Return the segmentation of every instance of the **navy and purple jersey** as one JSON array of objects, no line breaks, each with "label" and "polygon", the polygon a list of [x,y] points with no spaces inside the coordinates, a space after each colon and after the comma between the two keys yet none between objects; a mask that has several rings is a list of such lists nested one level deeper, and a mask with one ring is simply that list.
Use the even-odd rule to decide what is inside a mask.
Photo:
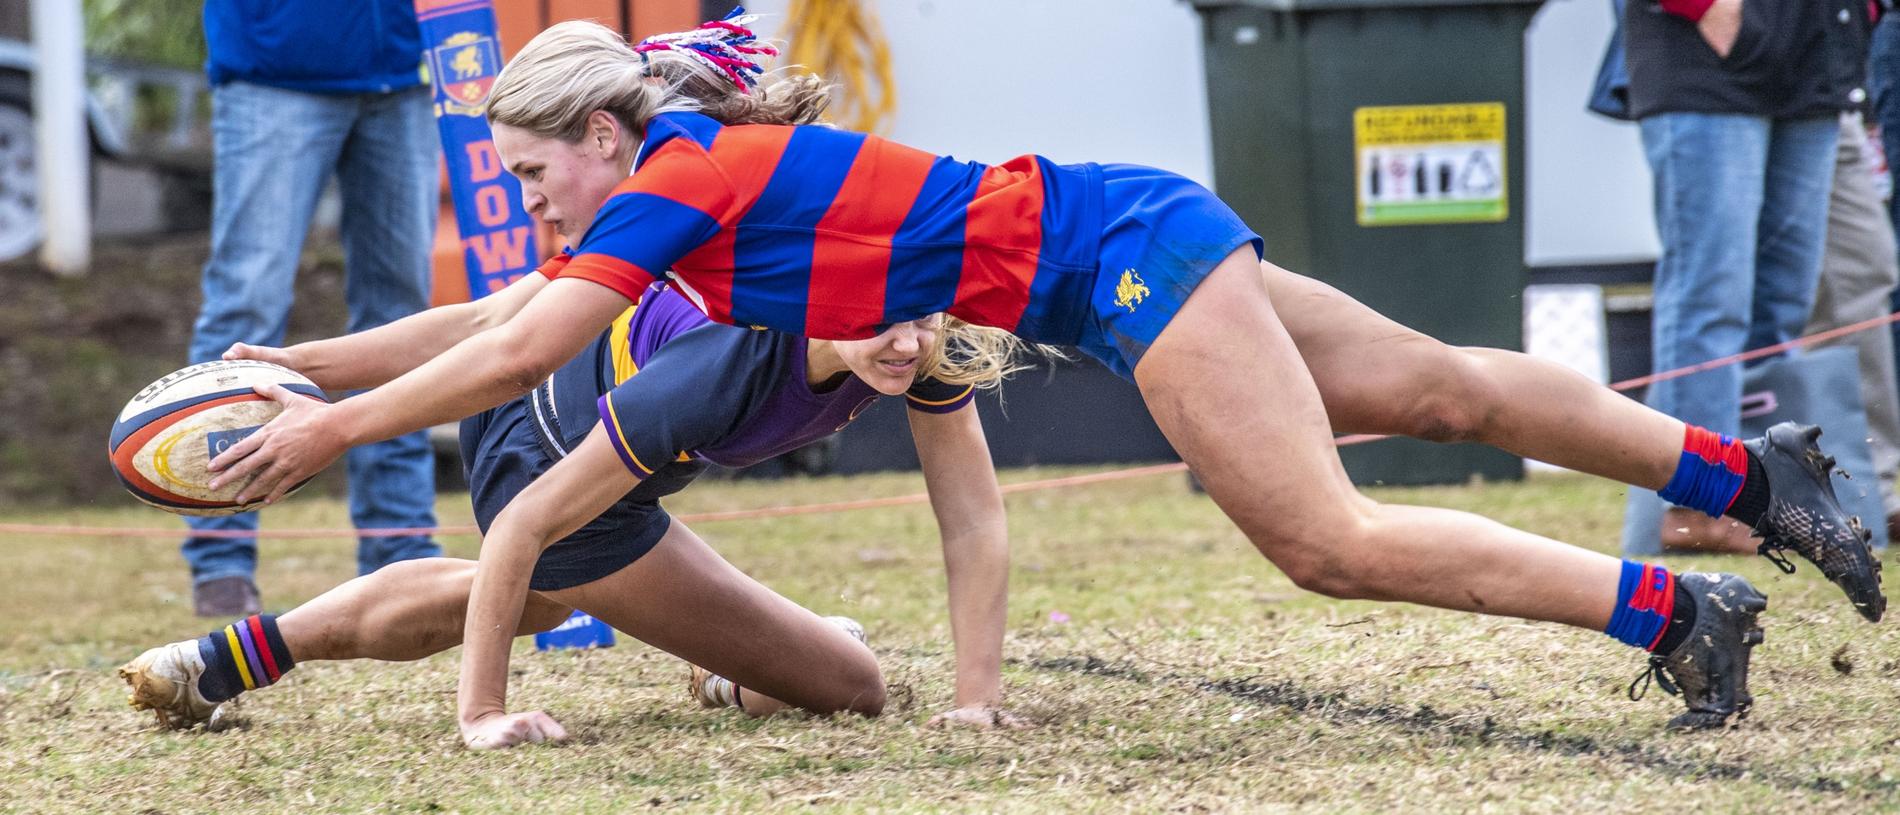
[{"label": "navy and purple jersey", "polygon": [[[656,283],[641,293],[639,304],[621,316],[590,351],[561,369],[532,395],[538,420],[566,429],[558,435],[562,453],[590,429],[595,418],[603,419],[618,456],[641,479],[667,475],[647,491],[677,491],[673,476],[688,472],[697,475],[700,461],[728,467],[747,467],[843,430],[881,395],[856,376],[844,376],[835,386],[817,392],[806,382],[807,339],[796,335],[713,324],[675,291]],[[913,410],[944,414],[967,406],[974,396],[971,385],[949,385],[925,378],[915,383],[905,398]]]},{"label": "navy and purple jersey", "polygon": [[725,125],[698,113],[667,113],[652,118],[629,177],[605,201],[575,251],[544,264],[543,275],[590,280],[635,300],[655,279],[667,279],[714,321],[829,339],[866,339],[892,324],[940,312],[1039,342],[1076,346],[1126,376],[1202,278],[1239,246],[1262,242],[1223,202],[1189,179],[1136,165],[1060,165],[1029,155],[993,167],[924,152],[869,135],[821,126]]},{"label": "navy and purple jersey", "polygon": [[[537,591],[567,588],[603,577],[638,559],[662,537],[671,522],[658,500],[685,488],[712,463],[738,467],[757,462],[842,430],[880,395],[855,376],[844,376],[836,386],[815,391],[806,383],[806,340],[798,336],[713,324],[675,291],[655,284],[588,348],[527,395],[463,422],[463,451],[477,523],[485,531],[508,503],[590,433],[602,411],[618,419],[607,428],[617,454],[641,480],[615,506],[542,552],[529,585]],[[923,380],[907,394],[912,410],[947,413],[970,405],[972,388]]]}]

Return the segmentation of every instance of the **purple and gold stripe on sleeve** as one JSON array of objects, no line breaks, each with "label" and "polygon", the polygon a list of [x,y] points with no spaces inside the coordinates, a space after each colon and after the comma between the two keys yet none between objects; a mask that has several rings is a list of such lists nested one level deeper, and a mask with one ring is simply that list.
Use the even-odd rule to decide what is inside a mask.
[{"label": "purple and gold stripe on sleeve", "polygon": [[643,479],[652,475],[654,470],[642,463],[632,449],[625,435],[625,431],[618,419],[609,394],[601,395],[598,401],[598,410],[612,447],[621,460],[636,477]]}]

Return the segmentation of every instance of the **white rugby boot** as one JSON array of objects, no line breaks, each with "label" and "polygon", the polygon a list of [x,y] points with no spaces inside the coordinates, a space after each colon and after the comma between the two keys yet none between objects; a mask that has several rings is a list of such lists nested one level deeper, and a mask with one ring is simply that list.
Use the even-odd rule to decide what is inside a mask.
[{"label": "white rugby boot", "polygon": [[117,673],[130,687],[129,703],[134,709],[154,711],[161,725],[174,729],[186,729],[203,722],[211,721],[220,708],[220,703],[209,701],[200,694],[197,684],[205,669],[195,638],[152,648],[119,668]]}]

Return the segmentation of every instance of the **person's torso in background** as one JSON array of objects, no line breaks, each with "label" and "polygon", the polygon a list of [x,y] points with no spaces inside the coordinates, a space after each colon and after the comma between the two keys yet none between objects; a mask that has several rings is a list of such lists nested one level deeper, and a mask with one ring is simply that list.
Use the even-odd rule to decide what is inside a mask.
[{"label": "person's torso in background", "polygon": [[1699,32],[1695,22],[1664,12],[1655,0],[1629,0],[1623,19],[1632,116],[1639,118],[1670,112],[1739,113],[1784,118],[1830,115],[1859,106],[1865,99],[1864,80],[1870,20],[1867,0],[1744,0],[1741,28],[1729,56],[1720,58]]},{"label": "person's torso in background", "polygon": [[230,0],[206,0],[203,17],[208,52],[207,75],[214,85],[234,80],[313,93],[389,92],[422,84],[423,47],[412,0]]}]

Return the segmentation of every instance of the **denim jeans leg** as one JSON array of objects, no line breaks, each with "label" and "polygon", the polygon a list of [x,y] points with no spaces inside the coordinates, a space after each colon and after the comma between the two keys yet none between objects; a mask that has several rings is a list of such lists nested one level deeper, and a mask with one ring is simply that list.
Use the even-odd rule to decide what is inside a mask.
[{"label": "denim jeans leg", "polygon": [[[436,221],[439,143],[429,88],[419,87],[403,91],[355,97],[359,107],[354,129],[338,164],[344,206],[341,227],[347,277],[346,291],[351,333],[373,328],[423,310],[429,306],[431,252]],[[347,457],[352,518],[358,529],[434,527],[434,457],[425,432],[418,432],[352,450]],[[428,536],[359,537],[359,572],[366,574],[393,561],[441,555],[440,547]]]},{"label": "denim jeans leg", "polygon": [[[351,450],[345,457],[350,483],[350,506],[353,521],[358,529],[426,528],[435,526],[434,503],[434,457],[426,432],[416,432]],[[359,537],[358,558],[359,574],[368,574],[394,561],[441,556],[441,547],[428,535]]]},{"label": "denim jeans leg", "polygon": [[[1870,43],[1868,88],[1873,119],[1881,128],[1883,145],[1888,161],[1889,174],[1893,173],[1895,161],[1900,161],[1900,14],[1888,13],[1875,26]],[[1900,233],[1900,195],[1893,195],[1888,202],[1888,215],[1896,230]],[[1900,323],[1891,328],[1897,358],[1900,358]],[[1900,289],[1896,289],[1889,301],[1890,310],[1900,311]]]},{"label": "denim jeans leg", "polygon": [[[1811,334],[1879,318],[1889,313],[1889,299],[1900,280],[1900,255],[1887,211],[1875,187],[1876,161],[1859,114],[1843,115],[1830,194],[1824,256],[1811,314],[1801,334]],[[1900,476],[1900,387],[1891,338],[1885,331],[1862,331],[1822,344],[1854,347],[1859,355],[1860,395],[1866,414],[1873,471],[1887,515],[1900,512],[1900,494],[1895,491],[1896,476]]]},{"label": "denim jeans leg", "polygon": [[[1757,236],[1772,123],[1766,118],[1728,114],[1666,113],[1641,120],[1641,135],[1654,178],[1655,213],[1663,250],[1655,274],[1652,337],[1653,369],[1663,372],[1740,352],[1746,340],[1752,305]],[[1731,366],[1652,384],[1645,399],[1651,408],[1729,436],[1739,433],[1740,369]],[[1623,538],[1626,554],[1652,554],[1659,550],[1660,502],[1650,490],[1631,489]]]},{"label": "denim jeans leg", "polygon": [[[210,256],[201,275],[203,300],[190,349],[191,363],[217,359],[232,343],[282,344],[298,259],[318,197],[340,148],[345,126],[330,98],[232,81],[213,90],[214,198]],[[255,538],[188,537],[180,548],[196,583],[225,576],[252,576],[256,568]],[[256,530],[255,512],[218,518],[187,518],[191,530]]]},{"label": "denim jeans leg", "polygon": [[1829,199],[1840,130],[1839,116],[1779,120],[1773,124],[1766,167],[1763,200],[1757,230],[1757,254],[1754,266],[1754,298],[1747,348],[1763,348],[1798,338],[1810,314],[1825,252]]},{"label": "denim jeans leg", "polygon": [[[1724,114],[1674,113],[1650,117],[1641,122],[1645,146],[1654,175],[1657,221],[1663,248],[1655,276],[1652,349],[1654,370],[1666,371],[1743,351],[1753,308],[1754,269],[1772,123],[1765,118]],[[1740,371],[1731,366],[1651,385],[1647,401],[1657,410],[1730,436],[1739,432]]]}]

